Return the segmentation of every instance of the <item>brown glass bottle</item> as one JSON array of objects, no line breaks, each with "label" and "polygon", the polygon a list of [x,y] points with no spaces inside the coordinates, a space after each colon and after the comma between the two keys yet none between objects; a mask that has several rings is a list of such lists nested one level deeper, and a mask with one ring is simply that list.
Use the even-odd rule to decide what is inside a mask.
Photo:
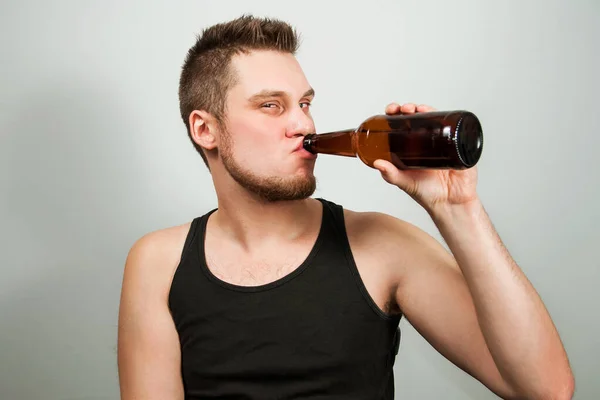
[{"label": "brown glass bottle", "polygon": [[375,160],[382,159],[389,161],[401,169],[465,169],[473,167],[479,160],[483,147],[483,134],[481,125],[478,119],[473,113],[466,111],[436,111],[422,113],[391,115],[376,115],[363,122],[358,128],[328,133],[307,135],[304,140],[304,149],[315,154],[319,153],[360,158],[366,164],[372,168]]}]

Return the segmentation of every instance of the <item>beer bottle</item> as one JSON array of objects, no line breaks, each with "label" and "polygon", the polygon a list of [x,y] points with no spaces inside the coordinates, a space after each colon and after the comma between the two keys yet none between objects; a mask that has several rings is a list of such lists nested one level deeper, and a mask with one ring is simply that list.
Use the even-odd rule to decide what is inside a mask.
[{"label": "beer bottle", "polygon": [[352,157],[357,157],[367,165],[374,168],[373,162],[379,158],[389,161],[400,169],[465,169],[473,167],[478,161],[481,155],[483,146],[483,134],[480,121],[471,111],[438,111],[391,115],[376,115],[364,121],[358,128],[320,134],[310,134],[304,137],[303,148],[314,154],[318,153]]}]

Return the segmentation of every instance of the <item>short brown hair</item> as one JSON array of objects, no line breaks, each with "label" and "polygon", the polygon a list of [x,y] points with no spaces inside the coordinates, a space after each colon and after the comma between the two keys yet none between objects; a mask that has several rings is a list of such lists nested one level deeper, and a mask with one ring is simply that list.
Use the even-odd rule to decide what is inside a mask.
[{"label": "short brown hair", "polygon": [[[244,15],[231,21],[214,25],[204,29],[188,52],[183,65],[179,85],[179,93],[180,111],[188,132],[188,136],[192,139],[189,123],[189,115],[195,110],[204,110],[212,114],[222,126],[225,120],[225,104],[228,91],[235,83],[237,79],[230,66],[231,58],[236,54],[247,53],[253,50],[272,50],[296,54],[299,44],[299,37],[295,29],[285,22],[275,19],[253,17],[252,15]],[[202,148],[191,140],[207,166],[208,162]]]}]

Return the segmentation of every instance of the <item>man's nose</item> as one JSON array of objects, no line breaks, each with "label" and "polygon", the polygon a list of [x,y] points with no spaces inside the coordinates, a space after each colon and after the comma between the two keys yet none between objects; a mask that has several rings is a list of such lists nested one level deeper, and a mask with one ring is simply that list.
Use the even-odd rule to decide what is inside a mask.
[{"label": "man's nose", "polygon": [[303,136],[311,133],[315,133],[314,123],[311,117],[305,113],[305,110],[299,108],[292,113],[290,115],[286,132],[286,136],[290,137]]}]

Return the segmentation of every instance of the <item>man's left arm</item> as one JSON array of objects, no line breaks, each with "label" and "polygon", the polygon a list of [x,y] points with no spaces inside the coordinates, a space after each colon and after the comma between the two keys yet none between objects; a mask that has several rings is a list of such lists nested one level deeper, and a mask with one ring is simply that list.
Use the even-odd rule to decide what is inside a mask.
[{"label": "man's left arm", "polygon": [[[398,295],[399,305],[418,330],[440,351],[498,393],[517,398],[563,399],[573,397],[574,380],[565,351],[555,327],[540,297],[503,245],[486,212],[476,191],[477,171],[475,167],[465,170],[399,170],[388,162],[379,159],[375,164],[386,181],[399,187],[425,208],[438,228],[454,257],[449,256],[420,231],[406,227],[397,231],[408,232],[408,240],[415,242],[405,250],[411,254],[413,267],[407,267],[399,284]],[[410,104],[400,105],[393,103],[386,108],[386,114],[411,113],[433,111],[432,107]]]},{"label": "man's left arm", "polygon": [[531,395],[547,393],[548,398],[571,398],[574,390],[574,381],[566,354],[556,329],[541,299],[532,285],[507,251],[492,224],[479,199],[467,204],[443,207],[431,210],[430,214],[456,260],[471,294],[479,325],[490,353],[500,373],[516,392]]}]

